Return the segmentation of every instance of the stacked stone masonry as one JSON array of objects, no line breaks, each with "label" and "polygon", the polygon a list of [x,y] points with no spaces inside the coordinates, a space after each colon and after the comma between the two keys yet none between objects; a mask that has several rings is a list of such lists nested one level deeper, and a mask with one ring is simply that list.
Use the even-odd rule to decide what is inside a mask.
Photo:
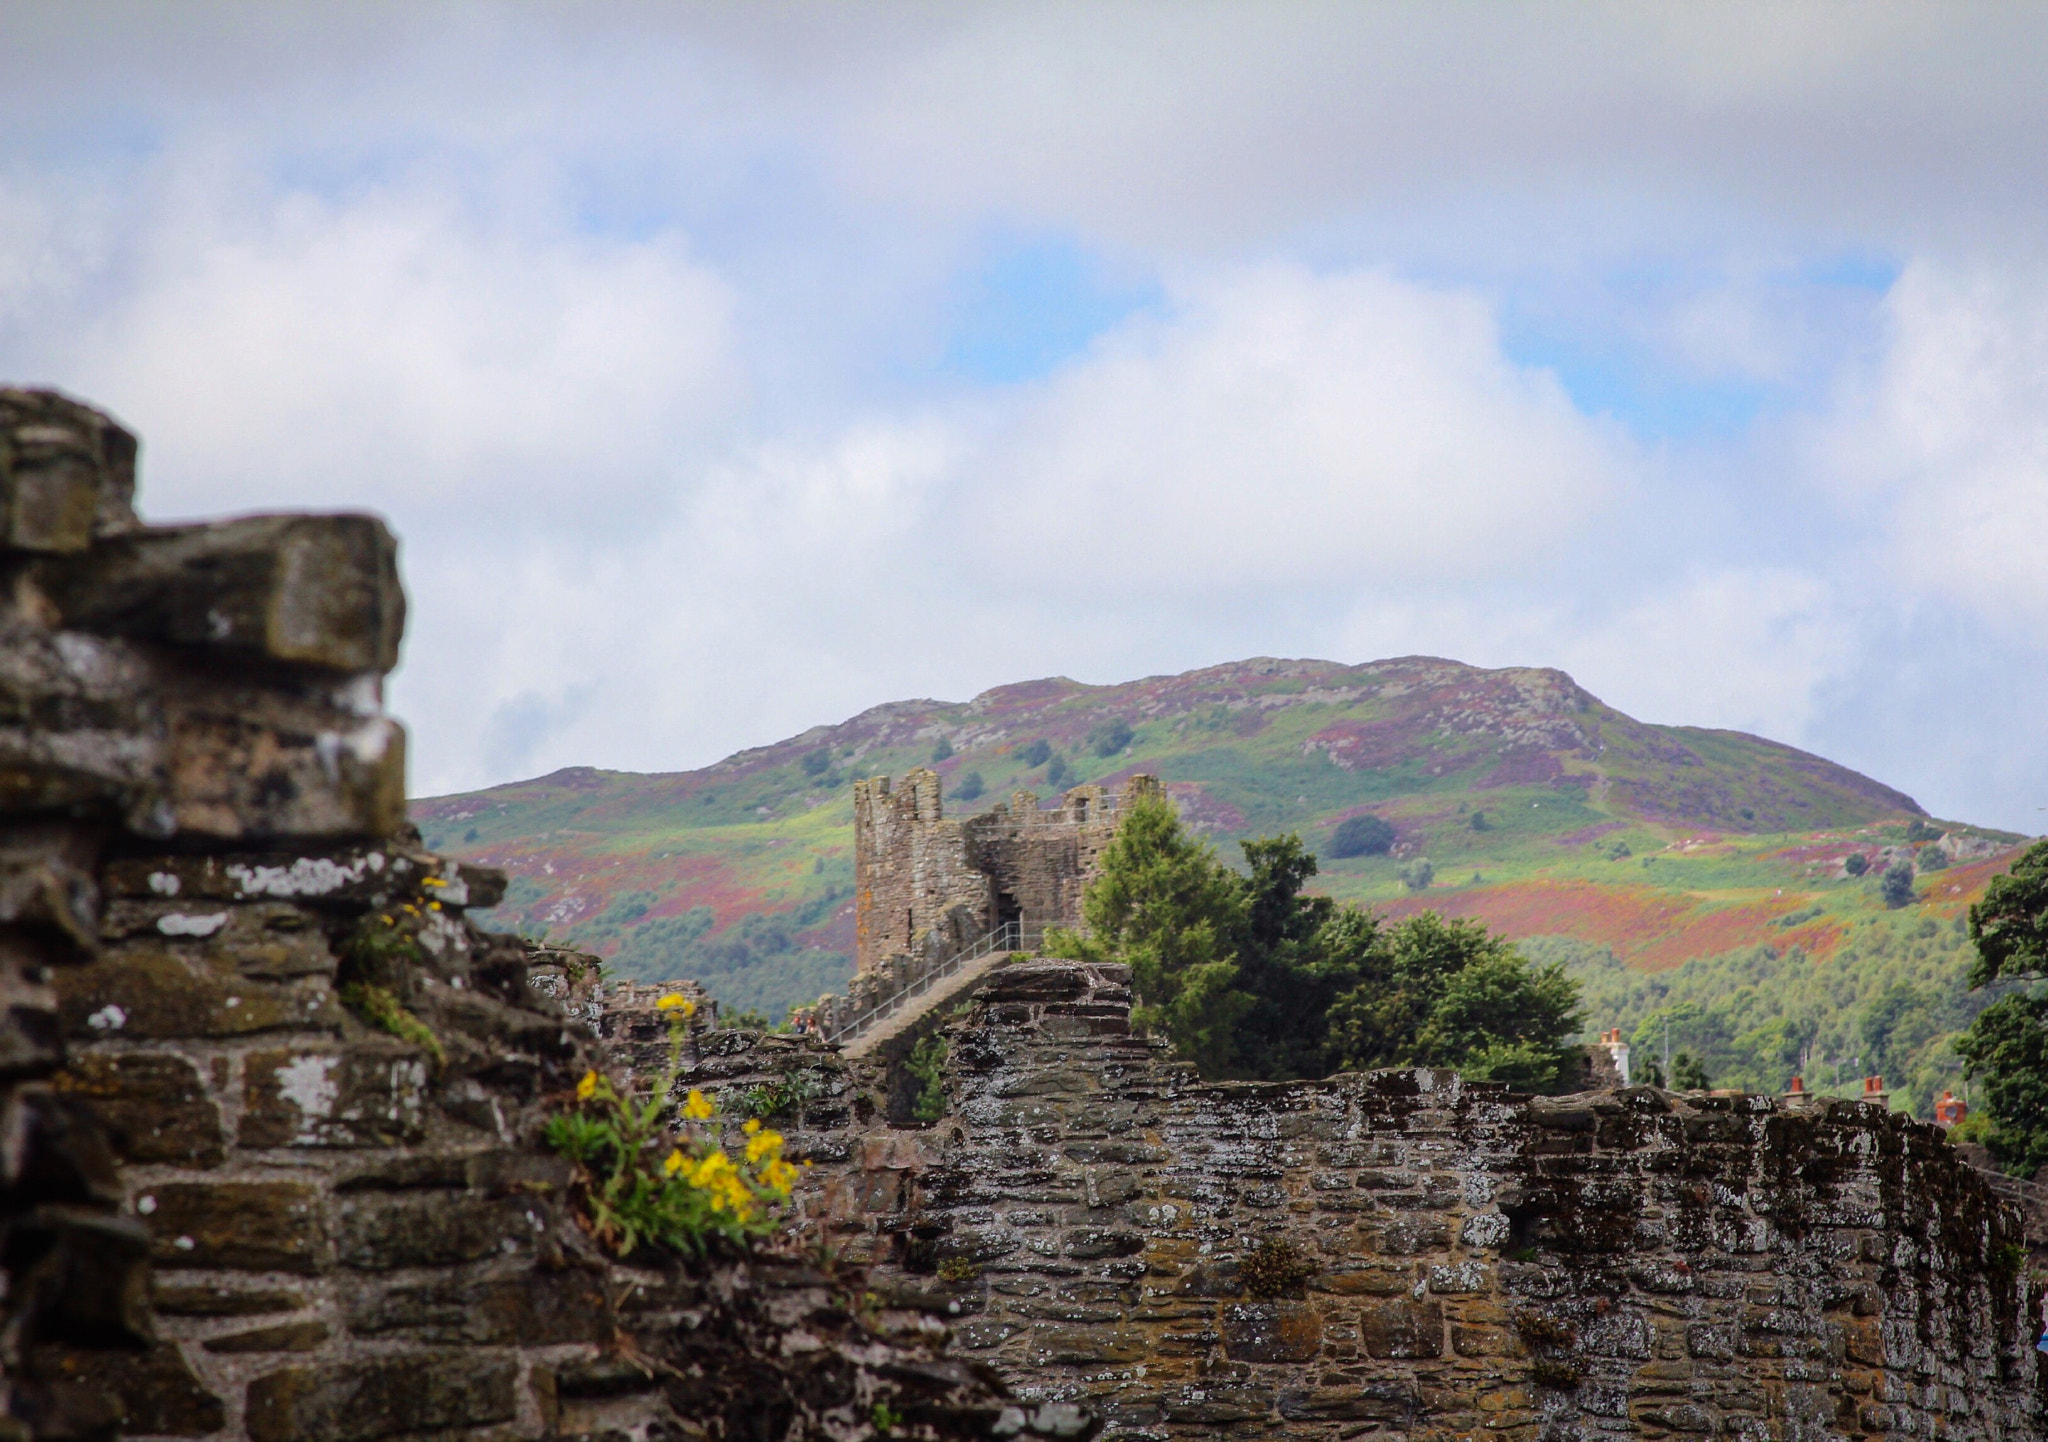
[{"label": "stacked stone masonry", "polygon": [[[974,1365],[942,1355],[943,1329],[906,1313],[892,1332],[864,1309],[860,1274],[787,1252],[696,1261],[605,1254],[581,1228],[569,1168],[539,1143],[543,1122],[601,1055],[593,1026],[610,1029],[586,959],[483,933],[464,914],[498,899],[504,878],[426,852],[404,820],[403,731],[380,711],[381,678],[396,662],[405,613],[392,536],[369,516],[261,517],[203,526],[147,527],[132,512],[136,441],[108,418],[52,392],[0,391],[0,983],[7,1005],[0,1042],[0,1437],[325,1439],[709,1438],[1077,1436],[1089,1426],[1071,1407],[1018,1412]],[[627,992],[624,1015],[653,998]]]},{"label": "stacked stone masonry", "polygon": [[1495,1438],[1655,1437],[2024,1439],[2045,1435],[2039,1292],[2029,1279],[2021,1222],[1933,1128],[1871,1105],[1622,1089],[1532,1100],[1428,1070],[1341,1076],[1321,1083],[1205,1085],[1129,1029],[1128,977],[1120,967],[1034,960],[1004,968],[946,1028],[948,1115],[929,1127],[909,1124],[901,1056],[853,1064],[800,1039],[721,1031],[707,1038],[690,1081],[713,1091],[785,1098],[778,1120],[814,1161],[808,1223],[834,1249],[874,1264],[879,1295],[950,1321],[958,1347],[990,1361],[1025,1397],[1076,1401],[1104,1416],[1108,1437]]},{"label": "stacked stone masonry", "polygon": [[1025,936],[1040,937],[1048,927],[1080,927],[1082,896],[1121,811],[1142,796],[1161,794],[1157,778],[1133,774],[1114,799],[1101,786],[1079,786],[1065,793],[1057,807],[1045,810],[1028,790],[980,815],[955,820],[944,815],[941,777],[921,767],[908,774],[898,789],[884,776],[855,783],[856,970],[863,977],[885,970],[893,958],[935,957],[955,951],[1005,923],[1014,923]]}]

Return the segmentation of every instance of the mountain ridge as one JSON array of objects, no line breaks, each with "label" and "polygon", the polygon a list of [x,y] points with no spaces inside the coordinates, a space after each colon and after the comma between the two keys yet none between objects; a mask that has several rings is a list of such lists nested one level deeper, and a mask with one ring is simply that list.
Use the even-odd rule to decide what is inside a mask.
[{"label": "mountain ridge", "polygon": [[[1339,897],[1402,911],[1428,904],[1531,934],[1572,936],[1650,968],[1674,965],[1710,941],[1786,939],[1767,914],[1790,881],[1801,889],[1856,848],[1888,858],[1927,814],[1910,795],[1810,752],[1736,730],[1643,723],[1609,706],[1555,667],[1478,668],[1442,657],[1404,656],[1357,664],[1267,656],[1102,686],[1051,676],[989,688],[964,702],[898,699],[692,770],[640,774],[583,767],[412,804],[415,818],[436,846],[510,872],[514,885],[495,921],[595,948],[627,975],[697,975],[730,1001],[773,1010],[843,984],[851,958],[850,779],[932,765],[945,779],[949,809],[979,811],[1019,786],[1042,794],[1085,781],[1113,785],[1136,770],[1158,772],[1190,824],[1219,841],[1296,829],[1325,855],[1319,887]],[[1395,833],[1384,855],[1339,858],[1330,843],[1337,824],[1369,812]],[[1952,862],[1978,862],[2013,838],[1978,828],[1948,827]],[[1412,884],[1425,855],[1435,873],[1420,890]]]}]

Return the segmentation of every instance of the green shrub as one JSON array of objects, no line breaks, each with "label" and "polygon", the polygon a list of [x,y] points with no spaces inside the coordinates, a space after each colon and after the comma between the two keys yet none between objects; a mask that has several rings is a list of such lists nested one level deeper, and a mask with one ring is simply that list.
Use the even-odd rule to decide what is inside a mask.
[{"label": "green shrub", "polygon": [[1368,855],[1382,855],[1388,853],[1396,838],[1395,828],[1381,818],[1370,814],[1360,814],[1345,819],[1334,829],[1326,853],[1335,858],[1349,858]]},{"label": "green shrub", "polygon": [[442,1042],[427,1025],[402,1005],[395,994],[383,986],[359,982],[343,985],[339,994],[341,1002],[368,1023],[401,1040],[420,1047],[431,1056],[437,1069],[446,1065],[446,1054]]},{"label": "green shrub", "polygon": [[920,1122],[935,1122],[945,1115],[949,1103],[944,1084],[943,1067],[949,1050],[944,1037],[934,1031],[918,1041],[905,1063],[906,1070],[920,1083],[912,1108],[912,1116]]},{"label": "green shrub", "polygon": [[1124,750],[1130,743],[1135,733],[1128,723],[1121,718],[1115,718],[1092,728],[1086,738],[1086,744],[1098,757],[1109,758]]},{"label": "green shrub", "polygon": [[1427,890],[1434,880],[1434,868],[1432,863],[1427,857],[1419,857],[1402,866],[1397,873],[1399,880],[1411,891],[1419,892]]},{"label": "green shrub", "polygon": [[1045,778],[1048,785],[1056,788],[1062,785],[1069,775],[1068,763],[1062,755],[1054,754],[1047,765]]},{"label": "green shrub", "polygon": [[814,778],[822,775],[831,767],[832,757],[830,749],[821,747],[805,755],[801,762],[802,769],[806,775]]},{"label": "green shrub", "polygon": [[941,736],[933,748],[931,754],[931,762],[935,764],[945,761],[954,755],[954,749],[948,737]]},{"label": "green shrub", "polygon": [[954,798],[959,801],[970,802],[980,798],[985,793],[985,782],[979,771],[970,771],[961,776],[954,788]]},{"label": "green shrub", "polygon": [[1886,870],[1881,880],[1879,889],[1881,897],[1888,908],[1897,909],[1904,907],[1914,900],[1914,869],[1909,862],[1900,861],[1895,863]]},{"label": "green shrub", "polygon": [[1848,876],[1859,877],[1865,874],[1869,866],[1869,859],[1862,853],[1858,852],[1850,854],[1844,858],[1843,869]]},{"label": "green shrub", "polygon": [[1034,740],[1027,745],[1019,755],[1027,767],[1034,768],[1044,764],[1052,756],[1052,748],[1049,742],[1042,737]]}]

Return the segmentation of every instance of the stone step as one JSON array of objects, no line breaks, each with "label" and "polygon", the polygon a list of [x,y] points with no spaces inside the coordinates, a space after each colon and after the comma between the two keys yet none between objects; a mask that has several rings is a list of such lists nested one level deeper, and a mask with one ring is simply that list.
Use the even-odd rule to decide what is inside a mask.
[{"label": "stone step", "polygon": [[1013,953],[993,950],[986,956],[973,960],[898,1011],[880,1020],[861,1033],[841,1044],[841,1054],[851,1059],[866,1056],[887,1041],[902,1034],[935,1009],[957,1000],[976,986],[998,967],[1008,962]]}]

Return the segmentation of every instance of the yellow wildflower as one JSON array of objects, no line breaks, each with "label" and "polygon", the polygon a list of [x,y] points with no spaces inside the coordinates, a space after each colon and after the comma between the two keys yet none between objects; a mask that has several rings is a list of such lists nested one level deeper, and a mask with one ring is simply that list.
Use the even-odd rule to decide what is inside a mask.
[{"label": "yellow wildflower", "polygon": [[435,911],[442,911],[442,903],[437,900],[433,900],[428,903],[429,907]]},{"label": "yellow wildflower", "polygon": [[594,1095],[598,1084],[598,1077],[596,1071],[587,1071],[585,1077],[577,1084],[576,1093],[578,1100],[587,1101]]},{"label": "yellow wildflower", "polygon": [[694,1009],[688,999],[678,993],[670,993],[661,997],[656,1004],[658,1009],[665,1011],[675,1010],[681,1008],[686,1008],[686,1016]]},{"label": "yellow wildflower", "polygon": [[778,1154],[784,1140],[778,1133],[771,1131],[763,1131],[750,1137],[746,1145],[746,1156],[749,1163],[758,1163],[765,1155]]},{"label": "yellow wildflower", "polygon": [[712,1189],[721,1184],[721,1178],[731,1178],[733,1170],[730,1160],[723,1151],[711,1151],[691,1169],[688,1179],[691,1185],[703,1189]]},{"label": "yellow wildflower", "polygon": [[759,1131],[761,1126],[760,1120],[751,1117],[744,1125],[742,1131],[750,1136]]},{"label": "yellow wildflower", "polygon": [[671,1152],[664,1162],[664,1173],[671,1177],[686,1164],[686,1159],[680,1150],[676,1149]]},{"label": "yellow wildflower", "polygon": [[798,1173],[796,1168],[778,1158],[761,1169],[760,1178],[762,1184],[786,1199],[792,1190]]},{"label": "yellow wildflower", "polygon": [[682,1111],[685,1117],[695,1120],[706,1120],[713,1115],[714,1109],[711,1103],[700,1090],[692,1088],[689,1092]]},{"label": "yellow wildflower", "polygon": [[437,877],[424,877],[421,884],[428,887],[445,887],[448,883],[444,879]]}]

